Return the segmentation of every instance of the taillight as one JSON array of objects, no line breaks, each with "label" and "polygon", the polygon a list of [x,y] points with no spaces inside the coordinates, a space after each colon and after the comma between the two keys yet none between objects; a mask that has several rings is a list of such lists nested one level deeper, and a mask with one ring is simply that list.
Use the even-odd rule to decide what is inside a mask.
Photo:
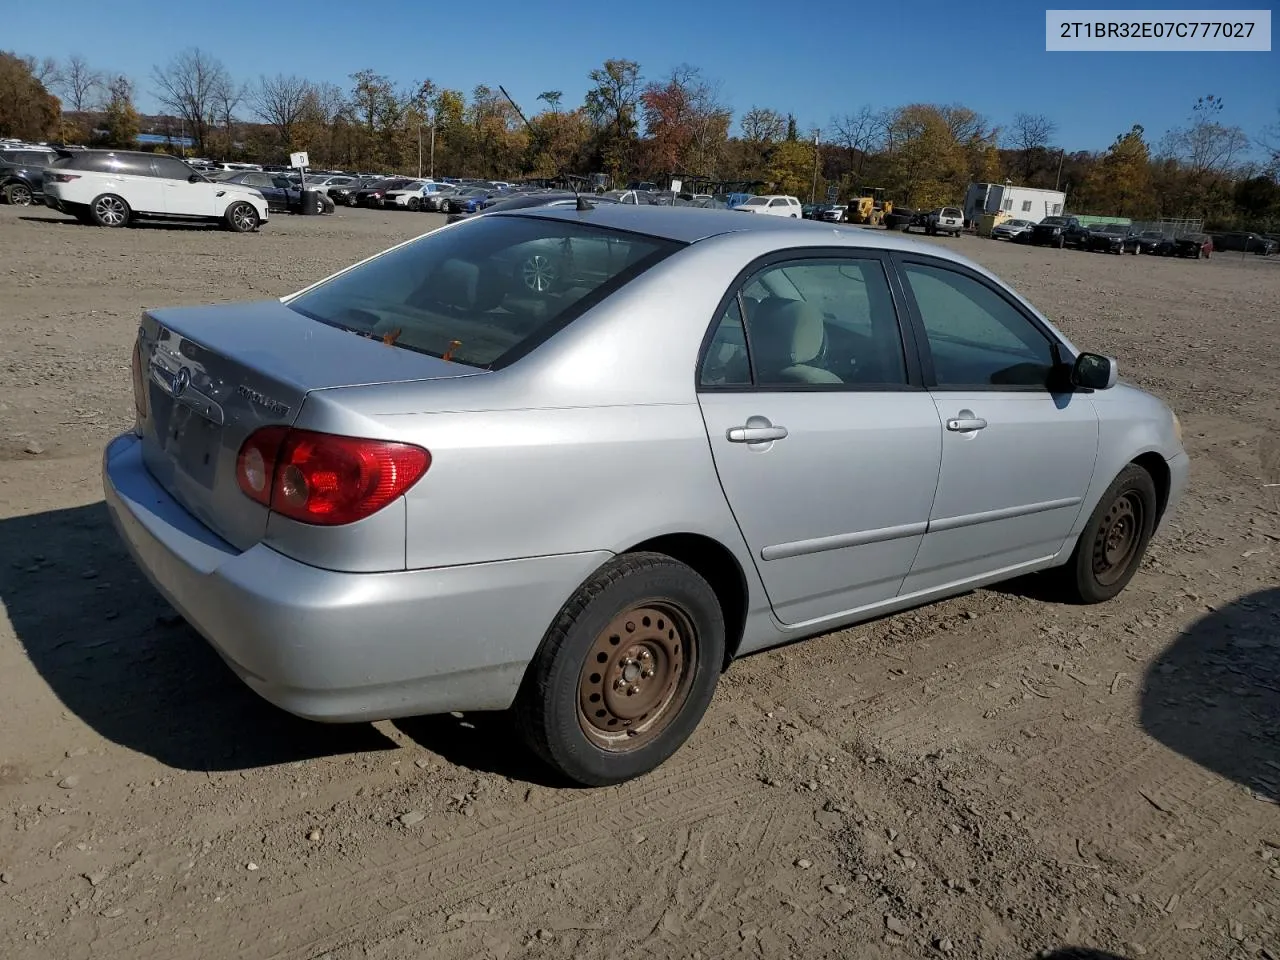
[{"label": "taillight", "polygon": [[141,419],[145,419],[148,411],[146,387],[146,381],[144,376],[141,353],[142,347],[140,340],[135,340],[131,361],[134,399],[136,412]]},{"label": "taillight", "polygon": [[48,178],[55,182],[62,183],[68,183],[80,178],[80,175],[67,174],[61,173],[54,174],[49,174]]},{"label": "taillight", "polygon": [[238,486],[250,498],[291,519],[314,525],[340,525],[357,521],[375,513],[406,492],[426,473],[432,458],[427,450],[410,444],[333,435],[284,427],[268,427],[257,431],[244,442],[237,458],[236,471]]}]

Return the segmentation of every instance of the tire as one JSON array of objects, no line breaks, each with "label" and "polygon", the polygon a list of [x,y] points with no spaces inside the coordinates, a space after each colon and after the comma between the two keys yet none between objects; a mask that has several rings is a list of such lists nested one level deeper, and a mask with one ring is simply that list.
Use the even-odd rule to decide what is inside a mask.
[{"label": "tire", "polygon": [[116,228],[124,227],[129,223],[132,213],[126,201],[117,195],[111,194],[103,194],[95,198],[89,205],[89,215],[93,223],[98,226]]},{"label": "tire", "polygon": [[682,563],[659,553],[634,553],[613,558],[588,579],[560,611],[528,669],[516,699],[516,719],[529,748],[546,764],[579,785],[601,786],[623,782],[653,770],[672,755],[692,733],[708,707],[724,660],[725,632],[723,615],[714,591],[700,575]]},{"label": "tire", "polygon": [[34,198],[32,189],[27,185],[23,183],[11,183],[5,187],[4,191],[5,199],[9,204],[17,206],[30,206],[33,202]]},{"label": "tire", "polygon": [[1110,600],[1121,592],[1139,568],[1154,530],[1157,506],[1156,490],[1151,475],[1139,465],[1129,464],[1119,474],[1103,495],[1080,536],[1070,560],[1062,570],[1062,586],[1069,599],[1077,603],[1094,604]]},{"label": "tire", "polygon": [[248,233],[256,231],[260,224],[259,214],[252,204],[246,201],[238,201],[231,204],[227,209],[224,215],[224,223],[227,230],[239,233]]},{"label": "tire", "polygon": [[1056,249],[1064,249],[1065,245],[1065,238],[1059,236],[1055,242]]},{"label": "tire", "polygon": [[415,197],[410,197],[407,203],[408,209],[413,212],[419,212],[421,208],[421,202],[419,198]]}]

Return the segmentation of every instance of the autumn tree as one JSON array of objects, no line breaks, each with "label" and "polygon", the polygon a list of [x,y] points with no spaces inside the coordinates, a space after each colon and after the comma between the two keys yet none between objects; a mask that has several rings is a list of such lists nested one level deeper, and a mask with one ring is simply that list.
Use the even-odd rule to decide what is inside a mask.
[{"label": "autumn tree", "polygon": [[956,136],[957,126],[943,109],[931,104],[913,104],[898,109],[890,116],[886,129],[886,150],[891,186],[899,201],[915,207],[932,207],[952,202],[965,184],[965,160]]},{"label": "autumn tree", "polygon": [[666,81],[648,83],[642,95],[642,107],[649,144],[649,165],[651,171],[708,173],[715,167],[728,134],[732,111],[718,101],[718,87],[706,79],[698,68],[685,64],[675,68]]},{"label": "autumn tree", "polygon": [[255,116],[273,129],[281,145],[287,150],[295,144],[294,134],[295,128],[303,118],[308,106],[308,102],[315,94],[315,87],[306,79],[293,75],[278,74],[274,77],[260,76],[256,84],[247,90],[247,101],[249,108]]},{"label": "autumn tree", "polygon": [[811,141],[802,141],[798,139],[784,139],[773,148],[762,178],[770,185],[771,192],[800,196],[809,194],[815,162],[815,144]]},{"label": "autumn tree", "polygon": [[196,46],[178,54],[166,65],[153,68],[152,79],[155,86],[153,93],[160,105],[182,119],[191,133],[198,153],[205,152],[209,131],[218,121],[218,108],[222,93],[232,82],[223,64]]},{"label": "autumn tree", "polygon": [[101,72],[91,67],[88,61],[82,54],[72,54],[60,70],[59,79],[56,85],[66,109],[78,113],[82,113],[97,108],[107,87],[106,79]]},{"label": "autumn tree", "polygon": [[108,98],[105,108],[103,123],[103,132],[99,141],[102,146],[129,150],[135,146],[140,130],[140,119],[133,102],[133,86],[126,76],[118,75],[107,82]]},{"label": "autumn tree", "polygon": [[29,59],[19,57],[12,53],[0,51],[0,136],[30,139],[42,139],[53,135],[58,127],[61,109],[60,103],[33,71]]},{"label": "autumn tree", "polygon": [[549,90],[543,92],[538,95],[537,100],[546,103],[549,111],[555,114],[559,112],[563,94],[561,90]]},{"label": "autumn tree", "polygon": [[1130,131],[1117,137],[1106,153],[1088,174],[1082,187],[1082,198],[1090,209],[1104,215],[1138,217],[1153,213],[1155,206],[1151,188],[1151,171],[1150,150],[1144,136],[1145,131],[1141,125],[1135,124]]},{"label": "autumn tree", "polygon": [[1036,171],[1045,166],[1049,148],[1057,128],[1056,123],[1045,115],[1021,112],[1016,114],[1007,139],[1007,146],[1018,154],[1020,172],[1024,182],[1030,183]]},{"label": "autumn tree", "polygon": [[592,70],[588,75],[592,85],[586,93],[584,107],[597,131],[597,157],[602,166],[615,176],[632,162],[637,128],[642,84],[639,63],[623,59],[609,59],[600,67]]},{"label": "autumn tree", "polygon": [[846,171],[856,180],[861,178],[868,154],[876,147],[883,137],[885,125],[885,116],[867,104],[855,111],[833,117],[829,125],[835,144],[843,149],[847,156]]}]

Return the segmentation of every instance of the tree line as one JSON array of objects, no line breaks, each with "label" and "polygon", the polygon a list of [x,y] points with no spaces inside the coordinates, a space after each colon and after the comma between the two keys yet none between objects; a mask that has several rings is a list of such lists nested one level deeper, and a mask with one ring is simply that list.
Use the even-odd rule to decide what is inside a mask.
[{"label": "tree line", "polygon": [[561,90],[545,90],[526,114],[498,88],[482,84],[465,93],[428,79],[406,88],[370,68],[353,73],[345,87],[287,74],[238,80],[208,51],[191,47],[154,68],[144,83],[164,114],[143,119],[135,108],[136,86],[129,78],[96,68],[78,54],[61,61],[0,53],[0,135],[122,147],[133,146],[139,131],[192,139],[191,155],[228,160],[282,161],[289,151],[306,149],[314,166],[413,173],[428,172],[508,179],[602,172],[619,181],[698,175],[723,180],[758,181],[765,190],[821,199],[832,186],[841,198],[873,185],[902,206],[927,207],[959,202],[969,182],[1004,182],[1065,190],[1072,212],[1148,218],[1189,217],[1268,230],[1280,225],[1280,122],[1251,133],[1224,121],[1224,100],[1208,94],[1189,106],[1186,122],[1152,144],[1141,124],[1120,132],[1105,151],[1071,151],[1058,144],[1056,123],[1046,114],[1018,113],[1006,127],[961,104],[914,103],[882,110],[866,106],[832,117],[823,128],[800,128],[792,112],[755,105],[735,120],[718,83],[690,64],[650,77],[631,59],[610,59],[588,73],[589,87],[580,105],[567,104]]}]

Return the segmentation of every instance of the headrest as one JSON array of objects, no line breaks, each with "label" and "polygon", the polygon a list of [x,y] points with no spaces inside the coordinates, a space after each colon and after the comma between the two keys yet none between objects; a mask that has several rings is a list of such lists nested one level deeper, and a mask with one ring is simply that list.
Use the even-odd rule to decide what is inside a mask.
[{"label": "headrest", "polygon": [[450,259],[445,261],[436,269],[425,292],[432,299],[442,304],[459,309],[468,310],[473,309],[476,303],[480,273],[479,266],[459,259]]},{"label": "headrest", "polygon": [[762,300],[752,314],[750,329],[753,344],[768,365],[780,368],[796,364],[805,364],[815,358],[822,349],[825,332],[822,315],[812,303],[775,297]]}]

